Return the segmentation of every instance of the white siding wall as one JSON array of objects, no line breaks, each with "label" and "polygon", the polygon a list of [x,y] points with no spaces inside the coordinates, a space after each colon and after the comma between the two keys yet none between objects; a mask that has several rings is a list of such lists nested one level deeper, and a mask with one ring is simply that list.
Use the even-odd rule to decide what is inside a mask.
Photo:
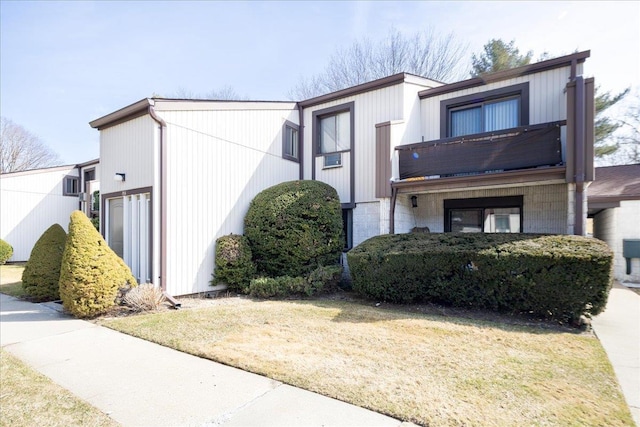
[{"label": "white siding wall", "polygon": [[168,181],[167,198],[167,291],[173,295],[182,295],[211,290],[209,283],[214,269],[215,241],[220,236],[232,233],[239,234],[243,233],[243,221],[250,202],[261,190],[281,182],[299,179],[299,164],[282,158],[282,127],[286,119],[298,124],[298,111],[293,109],[293,104],[286,104],[282,109],[266,110],[188,111],[164,111],[170,107],[166,104],[160,114],[167,124],[167,177]]},{"label": "white siding wall", "polygon": [[324,158],[320,156],[315,158],[316,168],[316,180],[326,183],[332,186],[338,193],[341,203],[349,203],[351,200],[351,182],[350,178],[351,164],[351,152],[341,153],[341,160],[342,166],[323,169],[324,162]]},{"label": "white siding wall", "polygon": [[[154,182],[155,152],[155,143],[158,124],[148,115],[146,115],[100,131],[100,157],[101,163],[99,179],[101,183],[101,193],[105,194],[153,186]],[[115,173],[126,173],[126,181],[121,183],[113,180]]]},{"label": "white siding wall", "polygon": [[418,195],[418,208],[412,208],[408,196],[404,201],[398,198],[398,205],[404,206],[399,214],[396,206],[396,233],[408,232],[413,227],[429,227],[431,232],[444,232],[444,199],[461,199],[487,197],[514,196],[523,195],[523,233],[539,233],[568,234],[569,198],[568,184],[555,184],[549,185],[460,191],[423,194]]},{"label": "white siding wall", "polygon": [[[314,127],[312,112],[354,101],[354,142],[353,153],[355,157],[355,203],[375,201],[375,139],[375,125],[384,122],[403,119],[403,85],[400,84],[348,97],[304,109],[304,124],[305,160],[304,173],[306,179],[311,179],[311,162],[314,157],[312,150],[312,134]],[[348,179],[349,171],[343,167],[340,173],[345,175],[344,179]],[[316,169],[316,178],[320,180],[319,169]],[[341,195],[341,199],[346,198]],[[354,218],[354,227],[356,223]]]},{"label": "white siding wall", "polygon": [[570,72],[570,66],[551,70],[497,82],[423,99],[421,104],[422,126],[422,135],[425,141],[430,141],[440,139],[440,103],[444,100],[514,85],[529,81],[529,124],[537,124],[562,120],[566,120],[566,97],[564,90],[569,80]]},{"label": "white siding wall", "polygon": [[65,176],[79,176],[74,165],[62,167],[0,175],[0,237],[13,246],[14,253],[10,261],[27,261],[33,247],[42,234],[52,225],[58,223],[67,231],[71,212],[79,208],[79,201],[78,196],[63,196],[63,182]]},{"label": "white siding wall", "polygon": [[594,220],[594,237],[605,241],[614,252],[614,277],[621,282],[625,282],[640,283],[640,259],[632,259],[632,268],[630,276],[626,274],[626,261],[623,255],[623,239],[640,239],[640,227],[637,222],[640,217],[640,200],[633,201],[620,201],[620,207],[616,208],[607,209],[597,214]]}]

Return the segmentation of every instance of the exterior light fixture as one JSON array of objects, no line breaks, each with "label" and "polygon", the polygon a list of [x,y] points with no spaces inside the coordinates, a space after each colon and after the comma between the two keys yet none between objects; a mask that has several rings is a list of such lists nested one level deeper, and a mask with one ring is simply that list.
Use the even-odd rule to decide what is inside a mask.
[{"label": "exterior light fixture", "polygon": [[125,173],[115,173],[114,177],[114,181],[124,182],[125,180]]},{"label": "exterior light fixture", "polygon": [[412,197],[411,195],[411,202],[412,208],[414,208],[418,207],[417,200],[417,196],[413,195]]}]

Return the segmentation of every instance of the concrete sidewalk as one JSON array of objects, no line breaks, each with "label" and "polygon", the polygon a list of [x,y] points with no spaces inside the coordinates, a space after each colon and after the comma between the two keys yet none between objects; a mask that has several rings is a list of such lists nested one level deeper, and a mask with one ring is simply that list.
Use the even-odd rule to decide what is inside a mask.
[{"label": "concrete sidewalk", "polygon": [[612,365],[617,378],[620,384],[627,403],[629,406],[636,425],[640,426],[640,295],[616,283],[611,291],[605,311],[593,319],[592,325],[595,333],[602,344]]},{"label": "concrete sidewalk", "polygon": [[193,356],[98,326],[92,323],[71,318],[42,304],[33,304],[0,294],[0,343],[2,347],[77,396],[91,404],[125,426],[288,426],[400,426],[401,422],[389,417],[250,373]]}]

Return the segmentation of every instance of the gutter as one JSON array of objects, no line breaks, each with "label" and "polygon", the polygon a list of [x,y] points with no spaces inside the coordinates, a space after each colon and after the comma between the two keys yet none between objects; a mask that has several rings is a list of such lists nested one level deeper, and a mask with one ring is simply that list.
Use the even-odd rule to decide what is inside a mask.
[{"label": "gutter", "polygon": [[166,282],[167,274],[166,270],[167,250],[166,238],[167,222],[166,214],[167,208],[167,200],[166,193],[167,189],[166,166],[166,145],[165,130],[167,126],[165,121],[156,114],[152,100],[148,100],[148,113],[153,120],[159,124],[160,136],[159,159],[160,167],[160,211],[160,274],[161,288],[164,296],[171,304],[173,308],[178,308],[182,305],[166,292],[167,286]]},{"label": "gutter", "polygon": [[576,144],[575,151],[575,176],[576,190],[575,203],[576,219],[574,233],[576,235],[585,235],[584,206],[586,185],[585,184],[585,115],[586,111],[585,98],[585,88],[583,76],[577,76],[575,79],[576,84],[575,101],[575,112],[576,116],[575,125],[575,139]]}]

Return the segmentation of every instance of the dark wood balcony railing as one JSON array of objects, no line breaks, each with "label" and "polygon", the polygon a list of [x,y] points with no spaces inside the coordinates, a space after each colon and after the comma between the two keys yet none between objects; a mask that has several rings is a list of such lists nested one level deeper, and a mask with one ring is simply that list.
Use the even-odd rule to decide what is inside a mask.
[{"label": "dark wood balcony railing", "polygon": [[565,122],[555,122],[508,129],[486,133],[470,135],[402,146],[398,146],[400,179],[420,177],[441,177],[506,171],[562,164],[560,128]]}]

